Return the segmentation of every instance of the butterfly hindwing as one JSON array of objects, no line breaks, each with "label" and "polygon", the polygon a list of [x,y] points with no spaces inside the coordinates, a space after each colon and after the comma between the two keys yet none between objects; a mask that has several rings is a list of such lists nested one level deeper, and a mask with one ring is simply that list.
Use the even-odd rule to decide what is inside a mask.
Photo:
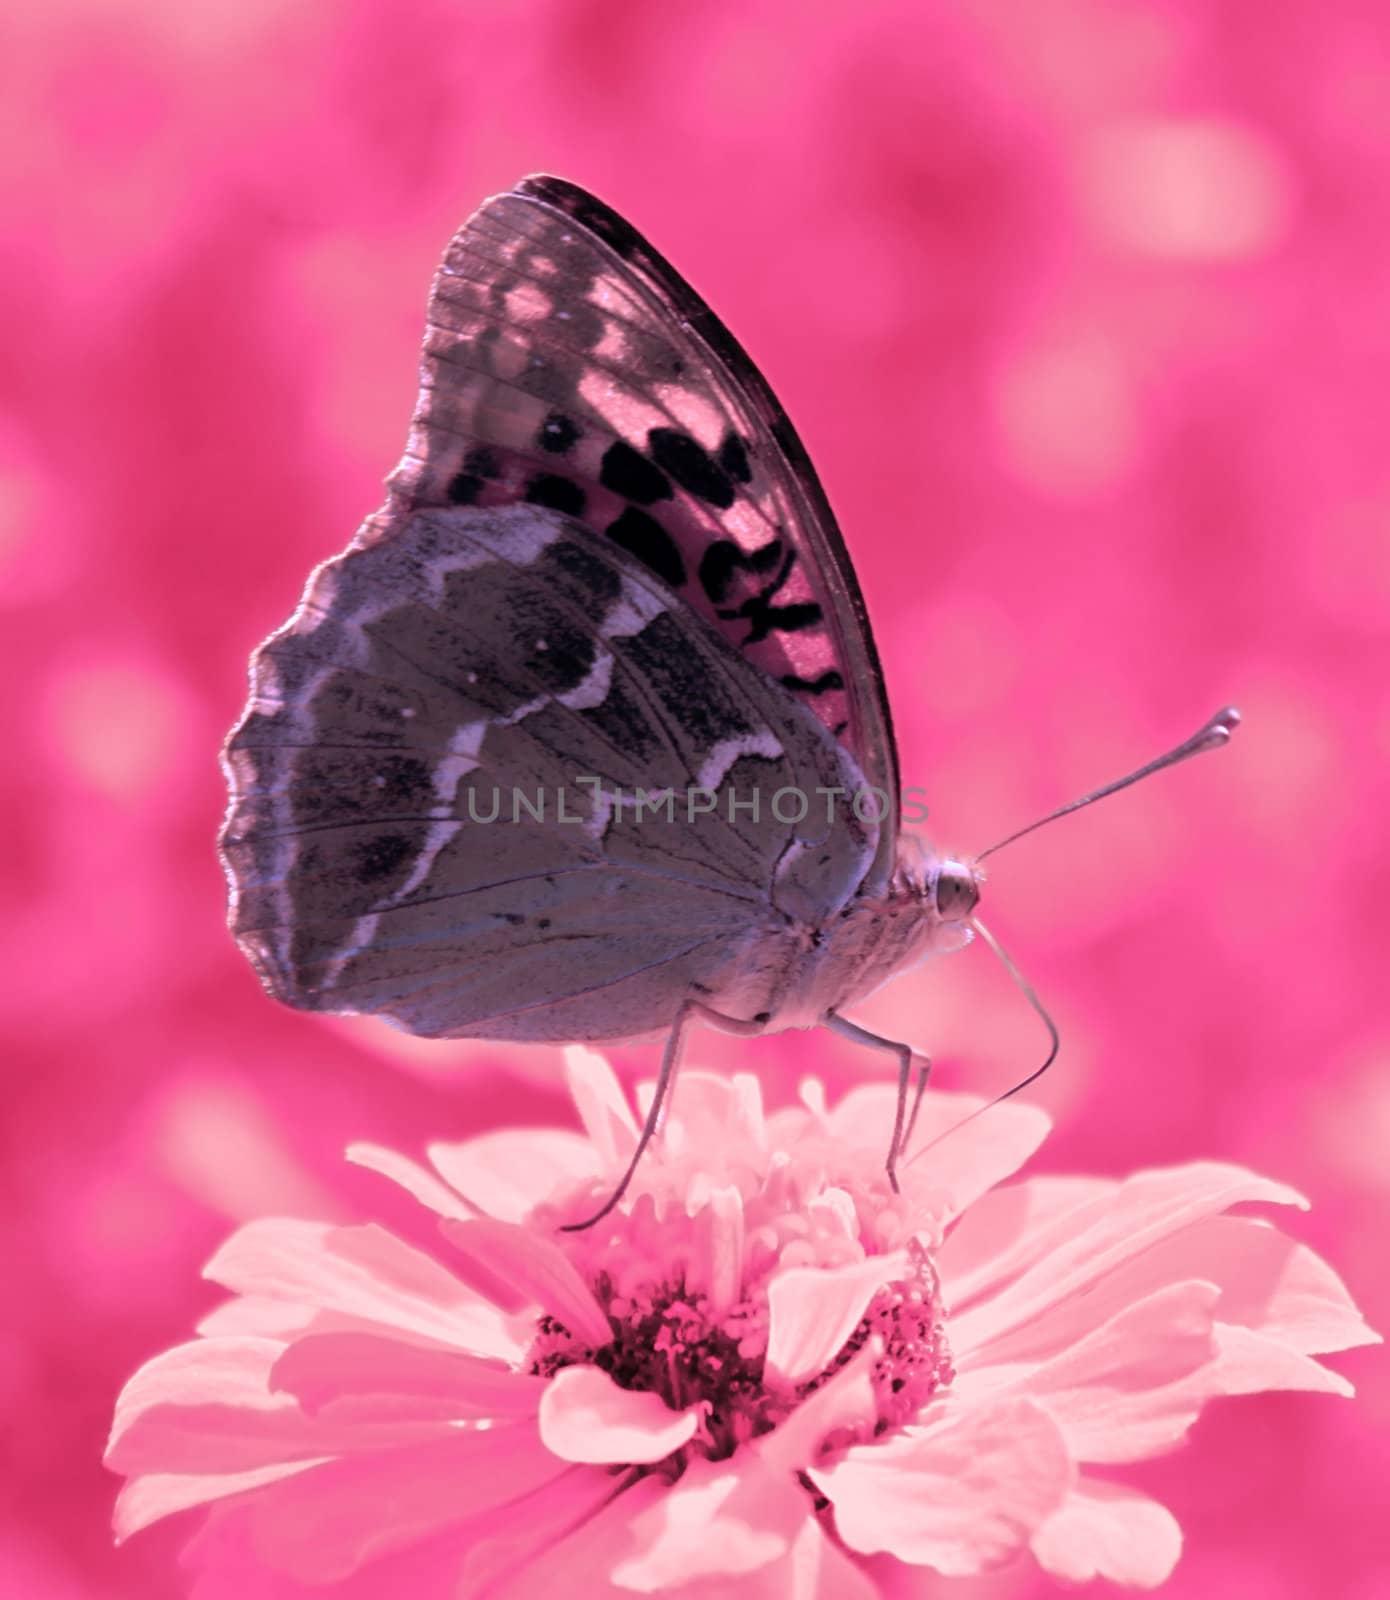
[{"label": "butterfly hindwing", "polygon": [[569,514],[643,564],[785,692],[804,703],[850,749],[866,781],[890,797],[871,879],[882,884],[894,860],[898,774],[883,681],[857,582],[822,488],[790,422],[748,356],[694,291],[626,222],[586,192],[559,179],[537,177],[486,203],[453,239],[431,293],[418,409],[385,516],[427,507],[535,504]]},{"label": "butterfly hindwing", "polygon": [[[225,755],[234,796],[222,846],[234,892],[233,930],[272,993],[308,1009],[380,1012],[416,1033],[544,1039],[629,1037],[664,1027],[687,995],[741,988],[751,1012],[775,997],[777,934],[791,916],[823,921],[853,897],[875,856],[878,830],[844,803],[783,824],[770,806],[776,791],[854,790],[863,781],[851,756],[798,701],[756,668],[637,559],[610,540],[548,507],[522,506],[407,512],[314,574],[296,616],[256,656],[251,704]],[[649,796],[643,813],[615,796]]]}]

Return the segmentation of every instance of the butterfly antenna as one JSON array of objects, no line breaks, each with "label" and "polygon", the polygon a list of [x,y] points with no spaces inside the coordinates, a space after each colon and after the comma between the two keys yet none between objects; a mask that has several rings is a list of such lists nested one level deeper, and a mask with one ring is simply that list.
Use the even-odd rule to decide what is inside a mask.
[{"label": "butterfly antenna", "polygon": [[[990,846],[975,858],[979,861],[1043,826],[1122,790],[1163,769],[1180,763],[1196,755],[1224,746],[1240,721],[1240,714],[1235,707],[1226,707],[1215,714],[1195,733],[1179,745],[1127,775],[1057,809]],[[981,933],[1001,957],[1038,1008],[1036,999],[1027,988],[1002,951],[981,927]]]},{"label": "butterfly antenna", "polygon": [[1037,1081],[1055,1061],[1060,1049],[1060,1036],[1057,1027],[1032,986],[1022,974],[999,942],[978,919],[971,919],[971,926],[998,958],[1044,1024],[1050,1040],[1050,1047],[1047,1056],[1040,1065],[1006,1091],[981,1106],[939,1134],[911,1156],[903,1165],[910,1165],[943,1140]]}]

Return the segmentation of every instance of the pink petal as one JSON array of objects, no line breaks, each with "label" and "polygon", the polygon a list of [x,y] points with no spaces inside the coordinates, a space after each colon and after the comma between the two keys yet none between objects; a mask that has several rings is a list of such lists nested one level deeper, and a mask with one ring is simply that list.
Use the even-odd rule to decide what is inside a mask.
[{"label": "pink petal", "polygon": [[502,1281],[511,1285],[528,1303],[539,1306],[578,1338],[598,1349],[612,1341],[612,1330],[599,1304],[572,1262],[551,1239],[518,1225],[485,1217],[461,1222],[446,1220],[441,1225],[443,1233],[467,1256]]},{"label": "pink petal", "polygon": [[720,1511],[728,1517],[727,1500],[701,1538],[698,1512],[693,1504],[676,1518],[678,1524],[692,1523],[693,1562],[683,1567],[679,1554],[650,1571],[646,1545],[668,1494],[679,1494],[684,1481],[673,1490],[649,1478],[623,1494],[560,1542],[546,1540],[530,1561],[499,1587],[471,1586],[466,1575],[456,1600],[547,1600],[573,1595],[586,1600],[631,1600],[635,1593],[655,1593],[663,1600],[877,1600],[879,1589],[824,1533],[808,1512],[805,1494],[797,1489],[783,1499],[794,1520],[787,1537],[777,1539],[781,1554],[750,1569],[749,1523],[741,1517],[731,1523],[720,1520]]},{"label": "pink petal", "polygon": [[846,1430],[856,1433],[870,1429],[876,1420],[876,1401],[872,1381],[873,1364],[883,1355],[879,1340],[871,1339],[844,1367],[806,1398],[772,1433],[757,1440],[752,1448],[770,1468],[792,1477],[816,1459],[824,1442],[832,1435]]},{"label": "pink petal", "polygon": [[[1219,1293],[1215,1285],[1195,1282],[1169,1286],[1121,1311],[1052,1360],[1024,1371],[1008,1389],[1041,1402],[1060,1427],[1072,1457],[1091,1462],[1133,1461],[1165,1451],[1181,1440],[1208,1397],[1219,1391],[1212,1359],[1216,1352],[1212,1315]],[[989,1369],[959,1376],[952,1399],[965,1403],[993,1378]]]},{"label": "pink petal", "polygon": [[954,1225],[933,1257],[947,1302],[956,1316],[983,1292],[998,1290],[1043,1256],[1056,1234],[1053,1225],[1062,1217],[1119,1189],[1115,1181],[1081,1177],[1037,1177],[983,1195]]},{"label": "pink petal", "polygon": [[[495,1600],[499,1584],[514,1592],[509,1580],[558,1544],[565,1561],[572,1561],[576,1551],[567,1536],[581,1530],[616,1497],[615,1480],[606,1473],[576,1466],[537,1491],[496,1508],[472,1526],[473,1532],[450,1600]],[[595,1592],[587,1582],[577,1584],[572,1567],[566,1592],[586,1597]]]},{"label": "pink petal", "polygon": [[583,1183],[599,1175],[601,1165],[590,1142],[580,1134],[558,1129],[529,1128],[500,1130],[457,1144],[433,1144],[428,1147],[429,1158],[441,1175],[478,1210],[498,1220],[519,1223],[559,1188]]},{"label": "pink petal", "polygon": [[[751,1154],[766,1149],[766,1134],[759,1081],[750,1074],[737,1074],[732,1077],[692,1070],[682,1072],[665,1133],[668,1146],[675,1151],[697,1155],[703,1151],[717,1152],[722,1160],[733,1150],[744,1148]],[[655,1085],[644,1084],[638,1094],[644,1110]]]},{"label": "pink petal", "polygon": [[474,1214],[471,1208],[463,1202],[457,1194],[422,1166],[408,1157],[391,1149],[365,1142],[358,1142],[347,1147],[346,1156],[350,1162],[376,1172],[396,1183],[429,1209],[442,1216],[466,1218]]},{"label": "pink petal", "polygon": [[[236,1296],[214,1309],[197,1323],[195,1331],[203,1337],[250,1336],[287,1340],[313,1324],[320,1313],[313,1307],[260,1296]],[[358,1323],[358,1319],[344,1318],[344,1322]]]},{"label": "pink petal", "polygon": [[[907,1157],[899,1166],[900,1179],[910,1194],[929,1193],[942,1207],[943,1221],[961,1214],[981,1195],[1016,1171],[1041,1144],[1050,1128],[1050,1119],[1040,1108],[1018,1101],[995,1106],[968,1124],[964,1120],[987,1103],[982,1097],[935,1091],[924,1097]],[[850,1091],[828,1116],[832,1138],[876,1150],[885,1148],[896,1110],[896,1089],[873,1084]]]},{"label": "pink petal", "polygon": [[1073,1297],[987,1347],[985,1354],[990,1362],[1041,1358],[1065,1347],[1090,1327],[1165,1285],[1198,1278],[1217,1284],[1223,1293],[1214,1313],[1218,1322],[1247,1325],[1302,1352],[1335,1350],[1375,1341],[1377,1337],[1363,1322],[1339,1278],[1313,1252],[1258,1218],[1220,1215],[1205,1218],[1173,1234],[1107,1274],[1088,1288],[1083,1300]]},{"label": "pink petal", "polygon": [[670,1487],[657,1477],[650,1476],[625,1489],[608,1479],[610,1500],[580,1522],[566,1538],[544,1538],[539,1549],[518,1543],[516,1567],[498,1573],[491,1561],[476,1581],[466,1563],[458,1600],[568,1600],[631,1600],[631,1590],[617,1588],[610,1576],[613,1565],[641,1549],[632,1524],[645,1508],[660,1503]]},{"label": "pink petal", "polygon": [[121,1474],[237,1473],[279,1463],[307,1460],[347,1450],[370,1450],[434,1435],[438,1426],[391,1418],[373,1426],[345,1425],[306,1416],[291,1396],[272,1393],[268,1376],[285,1348],[276,1341],[228,1338],[199,1340],[162,1353],[136,1372],[118,1398],[105,1464]]},{"label": "pink petal", "polygon": [[594,1366],[572,1366],[559,1371],[546,1386],[539,1408],[540,1435],[549,1450],[565,1461],[588,1464],[646,1464],[660,1461],[689,1441],[699,1426],[699,1408],[674,1413],[656,1393],[621,1389],[608,1374]]},{"label": "pink petal", "polygon": [[745,1240],[745,1221],[742,1197],[738,1189],[730,1185],[712,1187],[706,1204],[695,1219],[696,1237],[700,1244],[687,1271],[687,1286],[690,1292],[706,1294],[710,1316],[717,1318],[731,1309],[741,1295]]},{"label": "pink petal", "polygon": [[168,1516],[190,1508],[226,1498],[308,1469],[325,1459],[312,1457],[301,1461],[285,1462],[233,1473],[145,1473],[130,1479],[117,1496],[113,1517],[113,1528],[117,1542],[122,1542],[136,1532]]},{"label": "pink petal", "polygon": [[[844,1551],[828,1539],[816,1521],[808,1519],[796,1536],[784,1564],[788,1570],[779,1579],[780,1587],[769,1587],[767,1600],[881,1600],[882,1590]],[[740,1589],[737,1600],[748,1594],[746,1589]],[[776,1570],[770,1576],[778,1580]]]},{"label": "pink petal", "polygon": [[1217,1357],[1210,1375],[1210,1393],[1230,1395],[1252,1393],[1276,1389],[1331,1393],[1350,1398],[1355,1392],[1351,1382],[1280,1341],[1243,1327],[1229,1327],[1218,1324],[1216,1329]]},{"label": "pink petal", "polygon": [[1149,1171],[1126,1180],[1119,1188],[1049,1222],[1035,1247],[1037,1259],[994,1298],[978,1303],[952,1319],[952,1344],[959,1357],[984,1353],[981,1347],[1016,1328],[1025,1328],[1049,1309],[1186,1226],[1246,1200],[1305,1205],[1295,1191],[1237,1167],[1211,1163],[1200,1163],[1182,1167]]},{"label": "pink petal", "polygon": [[595,1149],[603,1170],[622,1170],[636,1146],[638,1130],[618,1080],[603,1056],[583,1046],[575,1045],[565,1049],[564,1058],[567,1085],[586,1132]]},{"label": "pink petal", "polygon": [[542,1487],[564,1471],[540,1441],[534,1423],[524,1422],[488,1429],[454,1429],[448,1436],[405,1449],[333,1461],[255,1493],[251,1528],[257,1549],[270,1564],[308,1582],[326,1583],[346,1577],[365,1563]]},{"label": "pink petal", "polygon": [[842,1426],[858,1424],[873,1417],[872,1364],[879,1351],[866,1347],[837,1375],[798,1407],[782,1425],[725,1463],[696,1462],[673,1487],[643,1509],[629,1507],[627,1555],[611,1561],[611,1579],[619,1589],[679,1594],[697,1600],[722,1595],[782,1600],[799,1580],[813,1596],[830,1562],[821,1563],[819,1547],[802,1542],[806,1527],[813,1524],[810,1503],[798,1481],[798,1473],[815,1455],[826,1434]]},{"label": "pink petal", "polygon": [[1182,1532],[1176,1520],[1162,1505],[1126,1488],[1084,1477],[1079,1479],[1060,1508],[1034,1533],[1030,1544],[1034,1555],[1047,1572],[1072,1583],[1085,1583],[1099,1576],[1130,1587],[1151,1588],[1163,1583],[1172,1572],[1182,1549]]},{"label": "pink petal", "polygon": [[883,1286],[904,1276],[907,1260],[904,1251],[830,1268],[796,1267],[780,1272],[770,1281],[768,1289],[770,1320],[766,1371],[770,1382],[791,1387],[824,1371],[841,1349],[862,1318],[870,1300]]},{"label": "pink petal", "polygon": [[446,1526],[442,1532],[414,1540],[400,1550],[374,1559],[327,1588],[316,1582],[307,1583],[271,1567],[256,1546],[257,1495],[214,1506],[184,1552],[182,1564],[199,1571],[189,1600],[328,1600],[380,1600],[401,1595],[409,1600],[456,1600],[458,1571],[468,1551],[469,1523]]},{"label": "pink petal", "polygon": [[520,1373],[502,1363],[461,1352],[410,1344],[367,1333],[313,1334],[293,1342],[275,1364],[270,1375],[271,1388],[292,1394],[307,1413],[330,1413],[335,1418],[361,1420],[372,1417],[463,1419],[536,1416],[546,1380]]},{"label": "pink petal", "polygon": [[1219,1215],[1206,1218],[1164,1240],[1105,1279],[1087,1298],[1093,1302],[1102,1294],[1107,1303],[1119,1304],[1138,1297],[1135,1291],[1184,1278],[1201,1278],[1219,1285],[1223,1291],[1215,1313],[1218,1321],[1252,1328],[1306,1354],[1334,1351],[1379,1341],[1379,1337],[1365,1324],[1340,1278],[1316,1253],[1258,1217]]},{"label": "pink petal", "polygon": [[846,1545],[865,1554],[886,1551],[903,1561],[932,1567],[950,1577],[980,1573],[1010,1558],[1064,1501],[1075,1471],[1057,1425],[1041,1407],[1026,1399],[1004,1399],[923,1429],[908,1430],[879,1443],[855,1447],[831,1467],[809,1470],[809,1476],[833,1502],[836,1528]]},{"label": "pink petal", "polygon": [[612,1565],[611,1578],[618,1587],[645,1593],[705,1585],[758,1572],[785,1555],[812,1512],[809,1500],[792,1477],[768,1471],[751,1453],[747,1461],[698,1462],[687,1471],[680,1482],[632,1520],[636,1549]]},{"label": "pink petal", "polygon": [[517,1360],[522,1352],[499,1313],[435,1260],[374,1224],[350,1228],[286,1219],[266,1219],[243,1226],[218,1250],[204,1275],[242,1294],[317,1307],[505,1360]]}]

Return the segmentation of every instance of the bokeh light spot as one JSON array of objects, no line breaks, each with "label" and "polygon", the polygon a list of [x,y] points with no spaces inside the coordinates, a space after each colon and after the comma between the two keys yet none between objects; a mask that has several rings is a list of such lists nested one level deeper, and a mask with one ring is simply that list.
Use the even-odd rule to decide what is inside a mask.
[{"label": "bokeh light spot", "polygon": [[1258,130],[1234,118],[1142,118],[1108,124],[1082,147],[1080,183],[1084,204],[1098,233],[1123,248],[1158,257],[1214,261],[1254,258],[1276,247],[1286,232],[1293,207],[1292,180],[1280,153]]},{"label": "bokeh light spot", "polygon": [[117,801],[134,801],[158,785],[165,776],[176,752],[183,718],[177,688],[166,675],[132,663],[110,662],[70,670],[56,681],[52,694],[53,732],[65,760],[83,781]]},{"label": "bokeh light spot", "polygon": [[1050,337],[1019,353],[1004,372],[996,393],[996,416],[1008,465],[1038,490],[1058,499],[1083,499],[1109,489],[1129,473],[1137,456],[1138,428],[1130,380],[1114,344],[1096,331]]}]

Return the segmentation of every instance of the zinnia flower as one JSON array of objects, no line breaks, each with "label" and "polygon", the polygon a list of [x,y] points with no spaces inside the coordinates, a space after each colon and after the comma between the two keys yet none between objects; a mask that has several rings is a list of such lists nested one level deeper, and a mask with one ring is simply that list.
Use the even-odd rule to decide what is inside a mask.
[{"label": "zinnia flower", "polygon": [[1027,1552],[1055,1576],[1152,1586],[1164,1580],[1180,1553],[1181,1531],[1165,1507],[1094,1472],[1178,1446],[1208,1398],[1274,1388],[1352,1392],[1313,1355],[1375,1341],[1332,1269],[1261,1217],[1229,1213],[1243,1203],[1304,1204],[1291,1189],[1237,1167],[1206,1162],[1113,1179],[1043,1177],[996,1189],[1040,1144],[1048,1124],[1040,1110],[1008,1103],[923,1150],[980,1102],[933,1092],[897,1196],[881,1170],[892,1090],[862,1087],[829,1110],[813,1082],[799,1106],[764,1117],[756,1080],[686,1073],[664,1132],[621,1207],[585,1233],[556,1229],[593,1213],[626,1163],[638,1129],[615,1079],[600,1057],[578,1048],[567,1053],[569,1080],[587,1135],[521,1128],[429,1150],[433,1170],[375,1146],[349,1153],[413,1193],[443,1236],[426,1252],[383,1228],[268,1219],[241,1228],[206,1269],[236,1296],[204,1321],[198,1339],[155,1358],[132,1378],[118,1402],[107,1462],[128,1478],[115,1513],[120,1537],[180,1509],[211,1507],[189,1550],[200,1600],[325,1596],[530,1600],[560,1594],[871,1600],[879,1591],[862,1558],[880,1553],[952,1576],[979,1573]]}]

